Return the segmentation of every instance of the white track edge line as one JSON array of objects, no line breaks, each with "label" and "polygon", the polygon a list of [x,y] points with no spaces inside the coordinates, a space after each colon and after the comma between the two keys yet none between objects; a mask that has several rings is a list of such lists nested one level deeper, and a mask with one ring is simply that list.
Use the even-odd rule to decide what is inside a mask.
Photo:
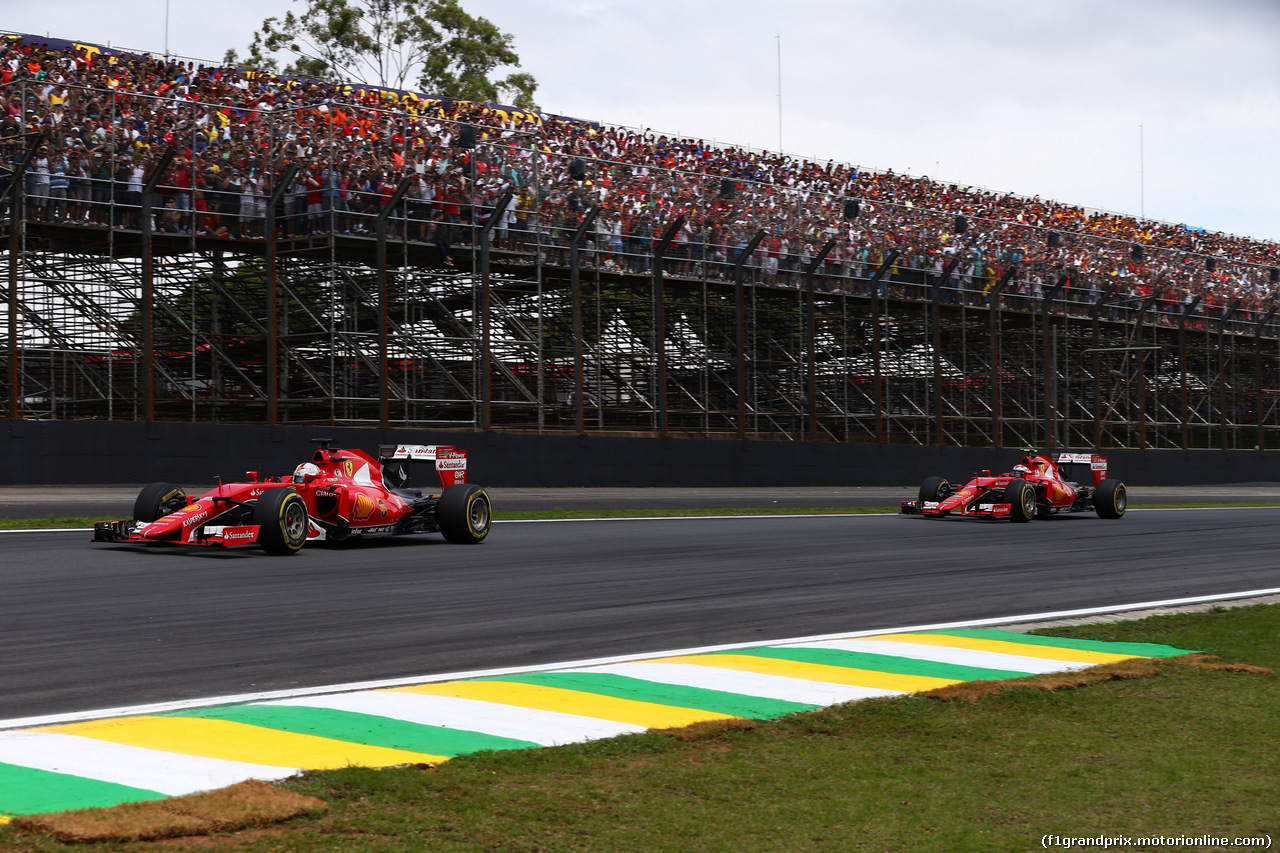
[{"label": "white track edge line", "polygon": [[768,645],[782,645],[888,634],[1012,624],[1203,603],[1280,594],[1279,587],[1266,589],[1009,616],[891,628],[841,632],[777,640],[764,640],[534,665],[387,679],[308,688],[240,694],[40,716],[0,720],[0,730],[50,725],[122,716],[133,716],[231,704],[351,692],[486,677],[561,670],[678,656],[702,654]]}]

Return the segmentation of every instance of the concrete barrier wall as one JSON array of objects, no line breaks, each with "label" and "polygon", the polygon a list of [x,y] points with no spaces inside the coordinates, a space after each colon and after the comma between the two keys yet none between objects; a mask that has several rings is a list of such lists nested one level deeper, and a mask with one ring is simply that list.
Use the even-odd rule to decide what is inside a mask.
[{"label": "concrete barrier wall", "polygon": [[[567,436],[359,428],[110,421],[4,421],[0,437],[0,485],[134,485],[163,480],[190,486],[242,478],[247,469],[270,475],[286,474],[312,454],[311,437],[332,437],[335,447],[351,447],[373,452],[382,443],[452,444],[468,451],[469,481],[489,486],[528,487],[642,487],[899,486],[916,484],[931,474],[959,480],[982,468],[1008,470],[1020,456],[1019,450],[905,445]],[[1109,450],[1111,474],[1131,485],[1193,485],[1280,482],[1280,451],[1151,450]]]}]

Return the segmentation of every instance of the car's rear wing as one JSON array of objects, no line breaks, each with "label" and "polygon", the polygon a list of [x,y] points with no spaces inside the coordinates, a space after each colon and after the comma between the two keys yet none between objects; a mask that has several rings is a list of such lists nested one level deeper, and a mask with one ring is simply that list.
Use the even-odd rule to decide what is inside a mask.
[{"label": "car's rear wing", "polygon": [[1094,487],[1107,477],[1107,458],[1098,454],[1087,452],[1060,452],[1050,457],[1060,468],[1065,465],[1087,464],[1092,474]]},{"label": "car's rear wing", "polygon": [[378,451],[379,461],[384,464],[384,480],[386,475],[386,462],[433,462],[443,488],[466,483],[467,453],[452,446],[438,445],[380,445]]}]

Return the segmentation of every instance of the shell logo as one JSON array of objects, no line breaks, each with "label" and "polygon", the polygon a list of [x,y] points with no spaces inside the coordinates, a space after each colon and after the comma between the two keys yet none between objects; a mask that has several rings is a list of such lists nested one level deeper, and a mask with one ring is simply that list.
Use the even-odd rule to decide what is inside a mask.
[{"label": "shell logo", "polygon": [[382,499],[375,500],[364,494],[358,494],[355,499],[352,510],[354,518],[361,521],[367,520],[376,510],[382,518],[387,517],[390,508],[386,501]]}]

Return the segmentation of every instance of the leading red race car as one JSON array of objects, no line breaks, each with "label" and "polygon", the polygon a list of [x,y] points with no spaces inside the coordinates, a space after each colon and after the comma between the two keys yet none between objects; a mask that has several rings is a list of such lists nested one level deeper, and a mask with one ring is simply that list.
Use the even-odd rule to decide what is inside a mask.
[{"label": "leading red race car", "polygon": [[[94,523],[94,542],[105,542],[226,547],[254,544],[273,556],[295,554],[307,541],[339,541],[358,537],[439,532],[452,544],[477,544],[487,537],[491,523],[491,501],[482,487],[466,483],[466,453],[451,446],[415,445],[380,446],[377,460],[362,451],[330,449],[331,439],[314,439],[320,445],[309,462],[301,463],[291,475],[259,479],[256,471],[247,472],[246,482],[221,484],[197,498],[190,498],[179,485],[156,482],[142,489],[135,502],[133,519]],[[424,495],[421,489],[407,487],[410,462],[433,462],[443,490],[437,495]]]},{"label": "leading red race car", "polygon": [[[1011,472],[995,475],[987,469],[972,477],[963,488],[957,489],[942,477],[929,477],[921,486],[918,500],[902,502],[901,513],[937,518],[951,515],[1008,519],[1015,522],[1028,522],[1034,517],[1045,518],[1057,513],[1093,511],[1102,518],[1120,519],[1127,509],[1127,490],[1121,481],[1107,478],[1107,459],[1099,454],[1066,452],[1039,454],[1029,451]],[[1073,478],[1073,468],[1087,465],[1092,476],[1092,484],[1082,484]]]}]

